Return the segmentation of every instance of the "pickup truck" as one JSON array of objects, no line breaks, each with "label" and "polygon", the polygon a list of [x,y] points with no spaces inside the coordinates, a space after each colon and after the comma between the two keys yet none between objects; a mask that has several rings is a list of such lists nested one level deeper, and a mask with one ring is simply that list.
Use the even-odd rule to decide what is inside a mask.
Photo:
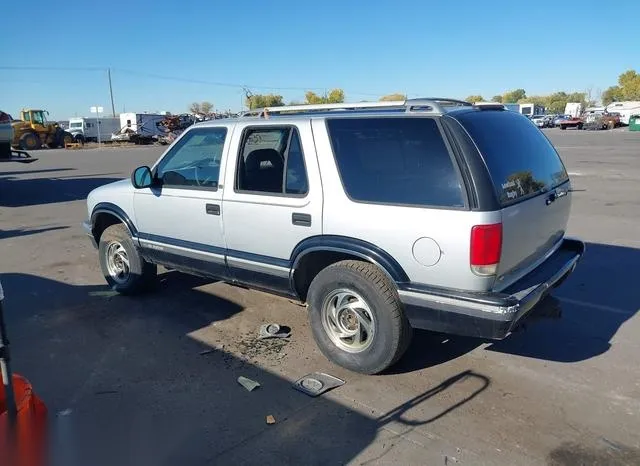
[{"label": "pickup truck", "polygon": [[558,124],[561,130],[565,130],[568,128],[576,128],[579,130],[583,129],[584,124],[584,120],[580,117],[570,117],[568,118],[560,121]]},{"label": "pickup truck", "polygon": [[12,149],[11,144],[13,137],[13,128],[11,124],[12,118],[9,114],[2,111],[0,111],[0,162],[11,162],[30,163],[36,161],[37,159],[32,157],[26,152]]}]

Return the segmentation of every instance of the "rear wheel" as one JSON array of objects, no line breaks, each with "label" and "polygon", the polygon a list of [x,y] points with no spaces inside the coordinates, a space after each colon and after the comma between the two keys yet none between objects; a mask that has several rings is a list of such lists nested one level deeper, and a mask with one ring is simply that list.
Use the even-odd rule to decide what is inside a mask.
[{"label": "rear wheel", "polygon": [[20,141],[20,148],[23,150],[38,150],[41,146],[41,142],[39,137],[37,133],[31,132],[27,132],[21,136]]},{"label": "rear wheel", "polygon": [[411,340],[412,330],[406,317],[394,286],[385,274],[375,265],[364,262],[348,260],[336,263],[322,270],[313,280],[308,292],[309,318],[315,341],[320,349],[327,358],[339,365],[353,371],[368,374],[379,373],[397,362],[407,349]]},{"label": "rear wheel", "polygon": [[122,223],[109,226],[102,234],[99,243],[99,258],[101,268],[107,282],[112,289],[122,294],[134,294],[147,290],[153,282],[157,273],[157,267],[153,264],[146,262],[137,250],[127,229]]},{"label": "rear wheel", "polygon": [[581,123],[577,125],[577,129],[580,130],[584,129],[583,128],[583,124]]},{"label": "rear wheel", "polygon": [[560,129],[562,130],[566,130],[567,128],[567,126],[565,125],[560,125]]}]

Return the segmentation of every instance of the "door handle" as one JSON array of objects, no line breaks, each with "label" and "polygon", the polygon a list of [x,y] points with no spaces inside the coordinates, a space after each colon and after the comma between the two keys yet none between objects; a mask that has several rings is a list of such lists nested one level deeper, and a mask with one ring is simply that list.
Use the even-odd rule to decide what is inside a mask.
[{"label": "door handle", "polygon": [[310,214],[298,213],[293,213],[292,216],[292,223],[293,225],[310,227],[312,223],[312,218]]},{"label": "door handle", "polygon": [[221,212],[220,205],[216,204],[206,204],[206,213],[210,215],[220,215]]}]

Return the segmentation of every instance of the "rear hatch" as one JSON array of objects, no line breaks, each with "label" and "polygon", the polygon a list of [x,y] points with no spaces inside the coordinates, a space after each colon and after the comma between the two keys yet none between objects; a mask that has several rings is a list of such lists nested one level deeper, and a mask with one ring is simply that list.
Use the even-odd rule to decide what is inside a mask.
[{"label": "rear hatch", "polygon": [[494,186],[502,214],[502,250],[496,274],[497,279],[494,289],[501,290],[525,274],[551,254],[559,244],[564,236],[570,212],[571,200],[569,179],[565,168],[556,150],[544,134],[527,118],[515,112],[500,110],[474,110],[454,115],[474,141],[485,163]]}]

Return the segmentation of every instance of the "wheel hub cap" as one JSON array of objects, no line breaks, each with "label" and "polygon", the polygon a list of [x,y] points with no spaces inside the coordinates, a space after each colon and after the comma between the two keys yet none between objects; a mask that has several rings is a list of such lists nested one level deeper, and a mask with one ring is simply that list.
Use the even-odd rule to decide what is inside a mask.
[{"label": "wheel hub cap", "polygon": [[376,334],[376,324],[374,316],[367,302],[357,292],[347,289],[339,289],[330,293],[324,301],[322,309],[322,322],[324,330],[333,343],[341,349],[351,353],[356,353],[366,350],[371,344]]},{"label": "wheel hub cap", "polygon": [[118,283],[123,283],[127,281],[130,271],[130,265],[127,253],[124,247],[118,242],[113,242],[108,245],[106,253],[107,259],[107,266],[108,272],[111,278]]}]

